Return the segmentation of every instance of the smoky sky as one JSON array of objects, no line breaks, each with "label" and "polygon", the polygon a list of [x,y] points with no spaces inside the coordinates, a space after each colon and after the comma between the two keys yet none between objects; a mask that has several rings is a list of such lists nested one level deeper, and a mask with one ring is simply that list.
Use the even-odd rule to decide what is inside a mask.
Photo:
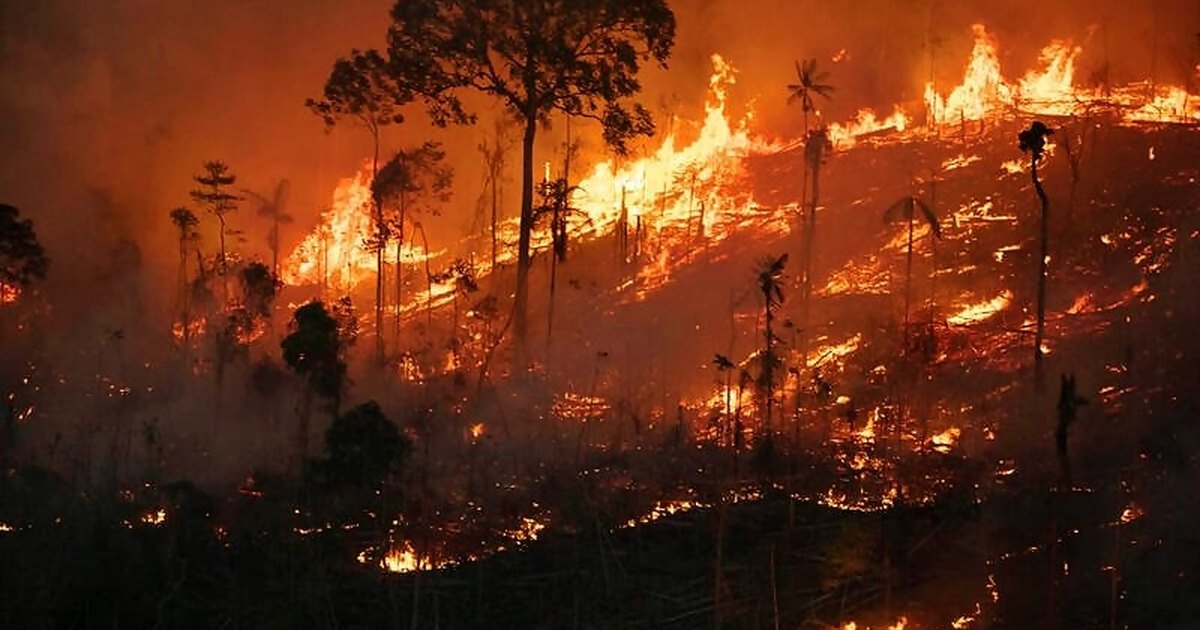
[{"label": "smoky sky", "polygon": [[[0,7],[0,201],[16,205],[36,221],[60,274],[91,268],[122,239],[137,241],[150,268],[155,260],[169,260],[173,246],[167,211],[185,203],[201,161],[218,158],[229,163],[245,187],[267,193],[283,177],[293,183],[289,211],[299,219],[284,243],[295,243],[310,226],[339,178],[352,174],[370,150],[368,135],[352,126],[328,131],[303,105],[304,98],[318,94],[332,61],[352,49],[382,45],[390,0],[226,0],[7,0]],[[959,77],[971,44],[970,24],[984,22],[1000,42],[1005,70],[1011,77],[1032,65],[1040,48],[1054,38],[1069,38],[1085,47],[1076,76],[1083,79],[1107,63],[1114,82],[1147,78],[1185,83],[1200,54],[1200,8],[1195,1],[1119,2],[953,2],[945,0],[880,1],[678,0],[678,42],[668,70],[646,72],[644,101],[655,111],[695,117],[702,109],[711,53],[720,53],[741,70],[731,101],[738,108],[752,101],[758,111],[756,126],[764,134],[786,137],[797,133],[800,117],[787,106],[784,86],[792,77],[793,60],[816,56],[828,70],[837,91],[825,108],[829,120],[848,116],[861,107],[888,109],[896,102],[916,103],[930,71],[945,85]],[[458,171],[456,196],[429,237],[439,243],[456,241],[468,224],[479,188],[478,129],[431,130],[415,111],[408,124],[385,131],[384,153],[431,138],[443,140]],[[246,232],[244,248],[261,257],[265,251],[265,225],[248,208],[230,222]],[[552,146],[553,130],[540,146]]]}]

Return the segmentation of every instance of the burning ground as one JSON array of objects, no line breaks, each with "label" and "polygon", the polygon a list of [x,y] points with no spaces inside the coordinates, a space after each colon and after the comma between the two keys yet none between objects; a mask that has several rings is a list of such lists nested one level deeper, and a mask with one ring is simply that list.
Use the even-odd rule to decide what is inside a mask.
[{"label": "burning ground", "polygon": [[[1196,473],[1196,295],[1200,99],[1183,88],[1146,82],[1092,89],[1074,77],[1080,46],[1053,41],[1031,70],[1002,69],[996,38],[979,25],[961,77],[948,86],[928,85],[921,100],[828,126],[831,146],[821,158],[815,230],[803,220],[814,185],[803,141],[774,138],[756,126],[752,108],[730,102],[737,61],[714,56],[703,116],[671,121],[642,152],[620,162],[592,155],[577,168],[565,261],[553,258],[550,229],[535,231],[527,362],[508,340],[516,220],[500,223],[495,265],[483,235],[432,245],[416,224],[384,259],[389,305],[380,334],[386,362],[373,358],[376,256],[368,251],[370,169],[348,175],[302,240],[281,255],[282,290],[260,323],[236,328],[234,359],[219,355],[229,310],[198,307],[153,336],[115,327],[64,361],[41,319],[54,318],[54,303],[29,291],[4,299],[6,344],[20,357],[7,401],[15,440],[0,506],[0,547],[22,562],[5,565],[5,610],[18,622],[55,608],[49,626],[100,615],[152,624],[353,625],[537,626],[1026,627],[1052,619],[1064,627],[1184,627],[1195,616],[1196,550],[1188,535]],[[314,297],[333,303],[344,295],[359,309],[340,318],[358,325],[344,409],[372,398],[402,430],[403,463],[374,487],[355,486],[321,469],[326,418],[307,412],[304,384],[280,365],[279,348],[294,312]],[[1039,168],[1051,203],[1043,383],[1033,373],[1039,209],[1017,135],[1035,118],[1056,129]],[[1068,435],[1069,460],[1055,453],[1060,374],[1073,374],[1085,403]],[[908,195],[922,200],[937,220],[939,239],[928,222],[884,221],[887,208]],[[763,304],[763,258],[784,255],[778,309]],[[804,242],[812,233],[812,300],[803,300]],[[780,356],[771,388],[763,388],[763,356]],[[127,577],[102,590],[97,580],[112,573]],[[779,345],[763,348],[769,319]]]}]

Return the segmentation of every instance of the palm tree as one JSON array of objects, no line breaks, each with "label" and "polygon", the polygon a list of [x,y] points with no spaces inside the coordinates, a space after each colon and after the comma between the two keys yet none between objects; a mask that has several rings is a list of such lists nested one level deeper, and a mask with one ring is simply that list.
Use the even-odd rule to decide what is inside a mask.
[{"label": "palm tree", "polygon": [[932,237],[941,239],[941,231],[938,219],[930,207],[917,197],[913,196],[906,196],[889,206],[883,216],[884,223],[906,222],[908,231],[905,289],[904,324],[905,348],[907,348],[910,315],[914,225],[918,215],[930,226]]},{"label": "palm tree", "polygon": [[[795,61],[795,68],[798,82],[787,85],[789,95],[787,104],[800,103],[803,115],[803,126],[802,135],[804,139],[807,159],[811,138],[809,124],[809,112],[817,111],[815,97],[819,96],[829,100],[834,90],[834,86],[823,82],[828,79],[829,72],[818,71],[815,58],[810,58],[803,62]],[[807,196],[808,171],[802,170],[802,205]],[[806,224],[806,229],[812,226]]]},{"label": "palm tree", "polygon": [[272,253],[272,260],[271,273],[275,278],[279,278],[279,266],[280,226],[292,222],[293,218],[285,212],[290,186],[289,180],[283,178],[277,185],[273,197],[270,198],[247,189],[241,191],[257,200],[259,204],[257,214],[270,220],[272,226],[267,236],[268,244]]},{"label": "palm tree", "polygon": [[786,253],[778,257],[769,256],[761,260],[756,270],[756,282],[764,300],[765,331],[764,336],[765,345],[762,360],[761,384],[765,394],[765,417],[764,426],[769,440],[771,432],[772,406],[775,368],[778,361],[775,349],[776,341],[772,326],[775,312],[783,301],[782,282],[784,269],[789,256]]},{"label": "palm tree", "polygon": [[731,389],[732,385],[732,369],[737,366],[726,356],[718,353],[714,355],[713,364],[719,372],[725,374],[725,384],[723,393],[724,411],[724,415],[727,420],[730,417],[732,412]]},{"label": "palm tree", "polygon": [[1052,135],[1054,131],[1039,121],[1034,121],[1028,129],[1018,133],[1018,148],[1023,152],[1030,153],[1031,177],[1036,193],[1041,205],[1040,236],[1040,254],[1038,262],[1037,305],[1037,317],[1034,350],[1035,372],[1035,381],[1041,384],[1043,356],[1042,346],[1044,337],[1045,313],[1045,297],[1048,260],[1048,222],[1049,202],[1040,180],[1037,166],[1044,154],[1047,136]]},{"label": "palm tree", "polygon": [[803,247],[802,292],[801,306],[802,310],[801,348],[803,364],[807,365],[807,347],[809,316],[813,279],[812,262],[815,239],[816,211],[819,199],[819,179],[820,167],[831,148],[831,143],[826,129],[822,127],[809,133],[805,145],[805,156],[812,173],[813,188],[805,223]]},{"label": "palm tree", "polygon": [[787,86],[789,93],[788,104],[799,102],[801,106],[804,118],[804,132],[806,136],[809,130],[808,113],[816,110],[814,97],[818,96],[829,99],[834,91],[834,86],[824,83],[828,78],[830,73],[823,71],[818,71],[816,66],[817,62],[816,58],[810,58],[802,62],[794,61],[797,78],[797,82]]}]

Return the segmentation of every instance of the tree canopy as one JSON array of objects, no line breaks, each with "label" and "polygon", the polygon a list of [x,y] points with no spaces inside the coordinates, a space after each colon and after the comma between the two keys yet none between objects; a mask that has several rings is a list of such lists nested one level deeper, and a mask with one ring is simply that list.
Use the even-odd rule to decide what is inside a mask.
[{"label": "tree canopy", "polygon": [[34,231],[32,221],[28,219],[19,219],[20,211],[12,205],[0,204],[0,285],[25,287],[35,280],[46,277],[49,261]]},{"label": "tree canopy", "polygon": [[603,122],[606,142],[623,152],[632,136],[653,133],[649,112],[640,105],[621,102],[642,89],[637,75],[643,62],[653,59],[664,66],[674,42],[675,18],[664,0],[399,0],[392,10],[393,23],[389,31],[389,53],[394,69],[404,73],[408,84],[425,96],[436,121],[471,120],[457,90],[465,87],[499,98],[512,114],[527,122],[547,123],[554,110]]},{"label": "tree canopy", "polygon": [[606,143],[621,155],[628,152],[630,139],[655,132],[648,109],[628,100],[642,89],[638,74],[643,63],[653,61],[664,67],[674,43],[675,18],[666,0],[398,0],[391,11],[393,21],[388,34],[388,61],[398,83],[420,94],[436,123],[474,121],[462,98],[465,91],[494,96],[523,125],[521,199],[514,326],[518,345],[522,347],[527,329],[528,273],[532,261],[530,247],[534,220],[533,155],[537,126],[548,125],[554,111],[601,122]]}]

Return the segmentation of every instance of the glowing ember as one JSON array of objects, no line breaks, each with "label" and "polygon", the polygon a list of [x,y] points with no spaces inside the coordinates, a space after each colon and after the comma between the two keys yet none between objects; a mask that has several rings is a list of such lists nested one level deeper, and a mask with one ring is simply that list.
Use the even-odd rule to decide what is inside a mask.
[{"label": "glowing ember", "polygon": [[16,285],[11,285],[3,283],[0,283],[0,305],[15,303],[19,298],[21,294],[21,287]]},{"label": "glowing ember", "polygon": [[691,500],[672,500],[657,502],[651,511],[635,519],[631,519],[622,526],[627,528],[656,521],[660,519],[674,514],[686,512],[701,507],[706,507],[705,505]]},{"label": "glowing ember", "polygon": [[1134,503],[1130,503],[1122,512],[1119,519],[1121,524],[1127,524],[1137,520],[1146,514],[1141,507]]},{"label": "glowing ember", "polygon": [[966,325],[978,323],[989,319],[1010,305],[1013,296],[1010,291],[1005,290],[998,296],[988,301],[965,306],[957,313],[947,318],[948,323],[954,325]]},{"label": "glowing ember", "polygon": [[160,508],[156,510],[143,514],[141,518],[141,522],[154,526],[160,526],[165,523],[167,514],[165,510]]},{"label": "glowing ember", "polygon": [[[905,630],[908,622],[906,617],[901,617],[892,625],[878,627],[874,630]],[[840,626],[840,630],[872,630],[871,626],[859,625],[857,622],[851,621]]]}]

